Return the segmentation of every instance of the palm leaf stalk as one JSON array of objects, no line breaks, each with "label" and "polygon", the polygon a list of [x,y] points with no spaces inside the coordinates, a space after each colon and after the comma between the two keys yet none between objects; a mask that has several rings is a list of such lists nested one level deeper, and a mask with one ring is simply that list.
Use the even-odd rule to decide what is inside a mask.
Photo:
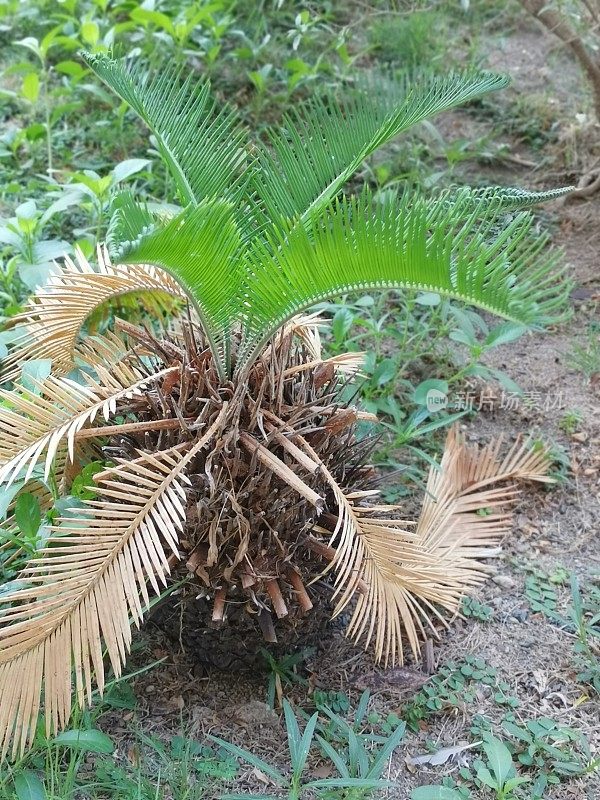
[{"label": "palm leaf stalk", "polygon": [[[33,739],[42,700],[49,735],[68,723],[73,693],[80,707],[91,701],[92,681],[104,687],[103,645],[114,674],[119,675],[131,643],[130,624],[140,624],[149,607],[150,592],[158,593],[173,571],[194,575],[193,596],[204,596],[214,626],[224,625],[231,607],[246,608],[268,641],[275,641],[281,620],[294,621],[312,609],[311,586],[319,577],[329,580],[337,614],[350,613],[349,636],[373,647],[378,661],[402,662],[407,645],[417,656],[421,638],[457,611],[462,596],[486,576],[483,559],[509,529],[519,481],[547,481],[548,453],[519,441],[501,458],[498,442],[478,450],[451,431],[439,468],[432,469],[422,512],[416,523],[400,520],[401,509],[379,503],[368,458],[372,443],[356,437],[356,423],[369,415],[343,401],[343,389],[362,364],[360,353],[324,358],[318,333],[323,320],[305,313],[313,304],[346,292],[387,288],[436,291],[535,329],[561,320],[568,287],[558,256],[535,228],[528,206],[560,195],[564,190],[536,193],[513,189],[454,190],[429,199],[407,193],[382,200],[367,193],[347,196],[342,188],[371,153],[420,120],[506,85],[506,78],[483,72],[454,73],[442,79],[426,74],[358,86],[342,100],[332,96],[307,102],[261,140],[253,139],[231,110],[218,108],[207,85],[168,66],[154,73],[140,63],[84,54],[89,67],[146,123],[177,186],[181,208],[176,214],[154,214],[127,193],[117,199],[107,239],[94,268],[79,254],[33,296],[15,324],[18,343],[2,366],[4,380],[17,380],[12,389],[0,391],[0,484],[26,486],[49,477],[65,495],[75,474],[91,459],[103,459],[107,468],[96,476],[91,499],[54,522],[50,536],[0,599],[0,738],[2,753],[19,754]],[[122,320],[105,336],[82,336],[86,321],[113,298],[138,292],[186,301],[190,308],[159,335]],[[53,373],[45,381],[20,383],[22,365],[41,357],[52,358]],[[15,533],[13,499],[5,527]]]}]

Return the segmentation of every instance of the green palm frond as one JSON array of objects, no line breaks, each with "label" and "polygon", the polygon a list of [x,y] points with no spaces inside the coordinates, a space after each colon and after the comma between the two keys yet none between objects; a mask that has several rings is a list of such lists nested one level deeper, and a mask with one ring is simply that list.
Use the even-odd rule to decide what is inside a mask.
[{"label": "green palm frond", "polygon": [[296,222],[288,228],[244,246],[231,204],[213,201],[189,208],[129,249],[124,263],[149,263],[167,269],[196,300],[204,325],[225,373],[224,348],[233,325],[241,322],[246,340],[238,356],[238,369],[244,368],[284,322],[311,305],[350,291],[386,289],[414,289],[436,292],[474,305],[524,325],[538,327],[558,320],[569,286],[557,265],[559,254],[549,247],[548,237],[532,230],[534,219],[528,212],[518,211],[506,215],[505,210],[532,202],[532,195],[490,190],[476,191],[465,189],[428,199],[408,194],[378,202],[368,195],[337,201],[307,223]]},{"label": "green palm frond", "polygon": [[495,209],[504,211],[521,210],[528,209],[536,205],[558,199],[568,194],[574,189],[570,186],[547,190],[537,191],[532,191],[516,187],[500,187],[496,186],[470,190],[472,201],[478,203],[486,199],[493,202]]},{"label": "green palm frond", "polygon": [[475,305],[522,324],[538,326],[557,319],[568,288],[556,269],[557,255],[547,249],[547,237],[532,234],[532,218],[522,209],[565,193],[565,189],[533,193],[518,189],[453,190],[428,200],[413,196],[349,199],[340,196],[342,187],[369,154],[406,129],[429,116],[508,85],[508,78],[481,71],[435,76],[424,73],[362,84],[340,103],[333,96],[312,100],[287,117],[282,128],[270,132],[267,143],[255,142],[255,158],[247,157],[247,136],[229,111],[216,112],[206,84],[196,84],[190,76],[181,81],[181,72],[168,66],[148,78],[144,66],[88,55],[86,61],[149,125],[174,176],[186,208],[168,221],[154,217],[127,194],[118,200],[110,233],[111,251],[125,264],[151,264],[167,270],[183,285],[196,305],[222,377],[230,373],[229,355],[233,332],[242,329],[243,344],[236,357],[241,370],[283,322],[314,303],[351,290],[397,288],[428,289]]},{"label": "green palm frond", "polygon": [[233,319],[231,312],[231,298],[237,295],[242,280],[239,253],[241,246],[241,235],[234,218],[234,206],[229,202],[221,200],[208,200],[191,207],[169,221],[162,227],[140,239],[136,245],[132,243],[129,251],[122,259],[122,263],[143,263],[161,267],[176,277],[186,290],[190,298],[195,304],[205,331],[217,360],[217,365],[224,374],[226,367],[227,338]]},{"label": "green palm frond", "polygon": [[117,260],[121,258],[135,245],[140,243],[142,238],[159,228],[159,221],[154,218],[146,206],[135,201],[133,194],[129,191],[123,191],[116,195],[111,204],[111,216],[106,237],[106,246],[111,257]]},{"label": "green palm frond", "polygon": [[427,73],[405,74],[399,79],[371,78],[342,100],[332,97],[312,99],[285,117],[281,128],[270,130],[268,145],[259,147],[258,166],[253,179],[253,185],[274,221],[318,212],[331,200],[371,153],[415,124],[442,111],[461,105],[477,97],[505,87],[510,83],[508,77],[483,71],[473,71],[440,76]]},{"label": "green palm frond", "polygon": [[298,225],[268,242],[256,244],[245,265],[247,282],[237,304],[248,309],[244,324],[247,340],[240,356],[240,367],[258,351],[281,324],[301,310],[329,298],[350,291],[398,288],[431,291],[469,303],[526,326],[541,326],[557,318],[569,287],[556,268],[557,253],[548,250],[548,237],[540,235],[531,236],[533,219],[526,211],[507,217],[502,214],[505,197],[487,194],[477,197],[468,189],[450,197],[446,193],[433,200],[406,195],[379,204],[369,197],[341,199],[307,225]]},{"label": "green palm frond", "polygon": [[246,157],[246,134],[234,112],[228,108],[217,109],[208,83],[200,82],[192,72],[186,76],[184,68],[163,63],[158,70],[149,70],[147,62],[122,59],[112,59],[102,54],[81,53],[83,58],[91,69],[123,100],[142,118],[156,139],[159,150],[174,179],[183,204],[196,203],[205,198],[230,195],[238,182]]}]

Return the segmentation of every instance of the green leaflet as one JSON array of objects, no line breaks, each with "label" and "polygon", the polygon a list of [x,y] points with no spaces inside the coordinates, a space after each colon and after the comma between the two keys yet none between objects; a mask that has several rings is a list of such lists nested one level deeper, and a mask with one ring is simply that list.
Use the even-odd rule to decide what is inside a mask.
[{"label": "green leaflet", "polygon": [[425,72],[407,74],[395,80],[380,75],[361,82],[355,91],[340,99],[334,96],[312,99],[284,118],[283,127],[270,130],[268,146],[259,146],[258,169],[253,178],[253,185],[274,221],[319,211],[335,196],[371,153],[417,123],[444,110],[461,105],[476,97],[506,87],[511,81],[505,76],[483,71],[473,71],[440,76]]},{"label": "green leaflet", "polygon": [[236,223],[233,203],[221,200],[209,200],[188,208],[155,231],[139,238],[137,243],[131,243],[126,254],[121,258],[122,263],[143,263],[161,267],[175,276],[186,290],[197,309],[202,323],[223,374],[227,371],[223,354],[227,349],[227,339],[233,319],[230,300],[238,295],[242,277],[239,253],[241,246],[241,235]]},{"label": "green leaflet", "polygon": [[106,238],[106,242],[111,259],[119,260],[146,236],[157,229],[157,223],[145,206],[135,202],[133,195],[128,191],[122,191],[113,199],[111,206],[111,217]]},{"label": "green leaflet", "polygon": [[556,318],[570,288],[555,269],[558,254],[549,252],[546,236],[529,236],[534,218],[522,211],[513,217],[503,216],[504,196],[474,196],[468,188],[451,197],[445,193],[432,201],[409,195],[378,204],[368,197],[340,200],[307,225],[297,224],[265,245],[259,242],[249,254],[244,270],[249,277],[243,291],[248,311],[244,319],[246,341],[240,359],[252,359],[279,326],[302,309],[348,291],[401,288],[435,292],[467,302],[524,325],[541,326]]},{"label": "green leaflet", "polygon": [[163,62],[159,69],[149,70],[146,62],[112,58],[99,54],[81,53],[85,62],[119,97],[128,103],[147,125],[155,137],[162,157],[174,178],[183,204],[196,203],[206,198],[228,195],[234,186],[246,159],[245,141],[246,134],[233,110],[225,108],[218,110],[207,83],[199,81],[193,73],[185,75],[185,68]]}]

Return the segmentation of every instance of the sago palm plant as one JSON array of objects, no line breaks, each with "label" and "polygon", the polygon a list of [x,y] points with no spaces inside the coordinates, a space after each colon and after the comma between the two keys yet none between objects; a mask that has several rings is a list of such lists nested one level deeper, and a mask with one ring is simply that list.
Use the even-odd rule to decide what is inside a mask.
[{"label": "sago palm plant", "polygon": [[[438,292],[533,328],[558,320],[567,288],[558,260],[523,208],[558,193],[533,194],[517,190],[456,190],[429,199],[408,193],[379,199],[368,192],[344,195],[344,186],[370,153],[422,119],[508,84],[504,77],[482,72],[366,83],[340,99],[332,95],[305,103],[262,138],[252,138],[231,109],[218,109],[206,85],[169,66],[150,73],[140,64],[87,55],[87,63],[145,122],[176,186],[182,207],[176,214],[154,213],[127,194],[118,198],[107,241],[94,268],[83,257],[66,263],[32,298],[16,324],[17,345],[4,364],[4,379],[17,381],[12,389],[0,391],[0,482],[35,494],[49,508],[87,462],[100,459],[104,464],[82,508],[67,509],[0,600],[0,737],[3,751],[21,752],[34,735],[42,699],[49,734],[68,722],[73,692],[80,706],[91,700],[93,679],[103,691],[105,650],[117,676],[131,644],[130,624],[138,625],[173,568],[193,576],[192,597],[204,595],[214,625],[223,624],[233,609],[246,611],[270,642],[276,627],[311,610],[311,582],[325,575],[335,601],[334,615],[349,610],[349,636],[373,644],[377,660],[401,661],[405,642],[417,654],[420,636],[457,609],[460,599],[485,573],[479,560],[510,526],[509,509],[518,479],[544,480],[548,456],[519,442],[502,458],[497,443],[482,449],[467,446],[453,430],[439,468],[432,469],[421,516],[416,524],[400,520],[397,509],[378,503],[366,457],[369,444],[356,438],[355,423],[367,414],[343,402],[341,390],[362,362],[356,353],[326,359],[321,350],[318,318],[305,313],[313,305],[341,293],[389,288]],[[106,301],[134,292],[151,294],[155,301],[178,297],[181,314],[159,333],[119,319],[106,335],[82,336],[86,321]],[[19,376],[30,359],[52,359],[52,374],[44,380]]]}]

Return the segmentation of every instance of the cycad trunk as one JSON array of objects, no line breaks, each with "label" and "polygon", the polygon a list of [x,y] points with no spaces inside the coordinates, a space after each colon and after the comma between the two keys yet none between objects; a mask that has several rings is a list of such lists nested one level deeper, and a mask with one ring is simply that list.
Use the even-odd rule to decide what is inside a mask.
[{"label": "cycad trunk", "polygon": [[[129,331],[162,356],[166,363],[190,364],[170,379],[166,379],[156,396],[141,398],[137,408],[131,408],[139,424],[149,423],[142,433],[136,428],[114,437],[107,450],[113,456],[135,457],[137,451],[156,451],[185,442],[191,430],[200,433],[213,424],[225,402],[233,412],[215,435],[210,448],[199,450],[188,473],[186,528],[179,541],[184,557],[175,566],[174,579],[191,578],[176,595],[165,600],[153,614],[154,622],[202,663],[223,668],[255,668],[265,662],[259,651],[266,644],[280,655],[316,642],[331,616],[332,585],[327,571],[336,553],[312,531],[318,522],[321,531],[334,532],[338,519],[336,500],[322,471],[326,470],[346,493],[365,491],[374,481],[375,471],[364,463],[373,441],[356,437],[357,411],[350,404],[347,377],[362,360],[355,353],[323,362],[315,324],[284,330],[242,384],[222,385],[192,327],[184,328],[185,353],[172,342],[154,342],[133,329]],[[298,437],[309,444],[317,463],[303,455],[294,444]]]}]

